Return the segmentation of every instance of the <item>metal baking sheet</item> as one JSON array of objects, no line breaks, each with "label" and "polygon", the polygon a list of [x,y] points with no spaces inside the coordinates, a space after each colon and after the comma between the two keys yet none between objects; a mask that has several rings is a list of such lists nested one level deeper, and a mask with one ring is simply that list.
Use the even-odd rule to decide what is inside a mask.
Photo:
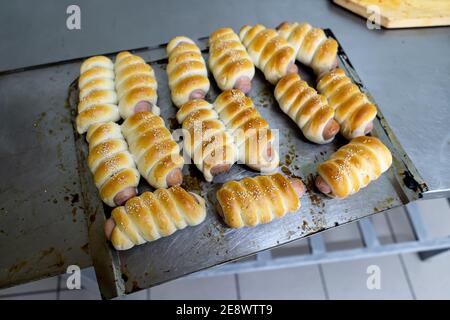
[{"label": "metal baking sheet", "polygon": [[[317,164],[325,160],[336,150],[348,142],[339,135],[332,144],[318,145],[308,142],[294,122],[280,110],[273,96],[274,87],[265,81],[261,72],[257,70],[250,96],[263,117],[269,122],[271,128],[279,130],[280,150],[280,171],[290,176],[300,177],[307,187],[300,211],[265,225],[237,230],[227,228],[215,211],[215,192],[223,182],[259,174],[242,165],[234,165],[229,173],[219,176],[211,183],[207,183],[193,164],[184,166],[184,187],[205,197],[207,205],[207,218],[200,226],[186,228],[168,237],[118,253],[107,243],[103,233],[103,223],[112,210],[102,204],[86,164],[87,146],[84,137],[77,134],[74,127],[75,140],[83,200],[89,228],[90,250],[102,294],[107,298],[140,290],[198,271],[228,262],[314,234],[407,203],[420,197],[427,187],[387,124],[380,110],[374,124],[373,135],[378,137],[390,148],[394,159],[392,167],[377,180],[356,194],[344,200],[337,200],[326,197],[315,190],[313,180],[315,176]],[[139,52],[153,67],[158,81],[158,104],[168,127],[173,130],[179,127],[175,117],[177,109],[171,103],[166,73],[165,44]],[[362,90],[373,100],[363,85],[341,46],[338,54],[340,65]],[[73,112],[73,124],[78,97],[77,78],[69,88],[68,102]],[[301,77],[314,87],[314,78],[311,70],[299,65]],[[211,103],[220,92],[210,74],[211,89],[206,98]],[[207,38],[202,38],[197,41],[207,59]],[[139,191],[151,189],[142,178]],[[330,30],[326,30],[328,35],[335,38]]]}]

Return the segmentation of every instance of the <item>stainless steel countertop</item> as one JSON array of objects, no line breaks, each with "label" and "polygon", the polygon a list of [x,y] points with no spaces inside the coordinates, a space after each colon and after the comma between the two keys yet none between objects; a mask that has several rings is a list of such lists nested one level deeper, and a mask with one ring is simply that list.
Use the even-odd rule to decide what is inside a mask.
[{"label": "stainless steel countertop", "polygon": [[[33,5],[25,1],[6,2],[0,5],[0,70],[5,70],[161,43],[180,33],[193,37],[203,36],[221,26],[230,26],[238,30],[243,24],[263,23],[268,26],[275,26],[283,20],[307,21],[314,25],[331,28],[340,40],[362,80],[374,97],[396,135],[429,187],[428,197],[442,197],[450,195],[450,133],[448,127],[450,120],[450,31],[449,27],[405,30],[367,30],[364,20],[326,1],[222,1],[134,1],[132,5],[116,0],[107,2],[76,1],[81,8],[81,31],[70,31],[65,28],[66,11],[69,1],[46,1]],[[75,263],[85,267],[91,263],[86,244],[87,233],[83,210],[75,200],[80,191],[74,154],[61,154],[60,144],[74,144],[69,123],[65,123],[70,111],[64,108],[67,87],[79,72],[72,64],[59,66],[57,76],[46,74],[44,69],[25,72],[13,81],[6,76],[0,76],[0,155],[2,159],[0,197],[0,226],[18,220],[17,228],[13,230],[0,230],[0,270],[1,286],[30,280],[65,271],[65,266]],[[43,121],[47,124],[58,122],[55,126],[60,132],[41,131]],[[20,256],[21,248],[36,247],[36,253],[29,256]],[[42,201],[27,201],[31,193],[42,193]],[[75,166],[60,168],[61,157]],[[12,126],[9,117],[20,118],[19,125]],[[59,218],[49,219],[48,211],[56,213]],[[62,240],[57,243],[50,242],[56,237]],[[26,135],[33,135],[33,139],[26,139]],[[31,167],[35,170],[22,170]]]}]

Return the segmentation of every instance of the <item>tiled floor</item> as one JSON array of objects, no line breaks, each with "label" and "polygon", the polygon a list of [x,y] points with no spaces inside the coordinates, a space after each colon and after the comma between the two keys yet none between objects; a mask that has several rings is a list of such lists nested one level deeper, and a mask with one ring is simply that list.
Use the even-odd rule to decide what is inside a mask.
[{"label": "tiled floor", "polygon": [[[419,259],[417,254],[412,253],[338,262],[319,265],[312,265],[276,270],[252,272],[203,278],[184,278],[132,294],[121,299],[450,299],[450,252],[445,252],[424,262]],[[6,289],[0,290],[0,299],[101,299],[93,268],[82,270],[82,288],[78,290],[68,290],[66,284],[67,276],[54,277]],[[378,215],[372,218],[373,223],[382,244],[398,241],[407,241],[415,239],[404,211],[401,207],[386,214]],[[436,200],[419,202],[418,207],[427,228],[436,236],[450,236],[450,209],[447,199]],[[362,246],[357,224],[350,224],[324,233],[327,250],[341,250]],[[308,253],[308,248],[305,239],[271,251],[273,256],[291,255],[297,252]],[[370,266],[377,268],[380,272],[380,289],[368,289],[367,283],[369,276]]]}]

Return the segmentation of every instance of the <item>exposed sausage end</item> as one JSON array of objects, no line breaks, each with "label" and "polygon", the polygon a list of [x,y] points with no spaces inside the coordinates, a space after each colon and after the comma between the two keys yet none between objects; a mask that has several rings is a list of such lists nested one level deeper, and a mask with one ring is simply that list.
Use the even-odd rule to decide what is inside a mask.
[{"label": "exposed sausage end", "polygon": [[252,86],[250,78],[246,76],[242,76],[237,79],[235,84],[234,87],[234,88],[239,90],[246,94],[251,91]]},{"label": "exposed sausage end", "polygon": [[338,67],[338,58],[336,57],[331,66],[331,69],[329,70],[332,70]]},{"label": "exposed sausage end", "polygon": [[104,230],[106,238],[110,241],[111,240],[111,236],[114,229],[116,225],[114,219],[110,217],[111,218],[107,219],[104,225]]},{"label": "exposed sausage end", "polygon": [[330,187],[323,178],[319,175],[315,180],[315,184],[318,190],[325,194],[330,194],[332,190],[331,189]]},{"label": "exposed sausage end", "polygon": [[134,109],[134,113],[145,112],[151,112],[153,107],[153,104],[147,101],[140,101],[135,105]]},{"label": "exposed sausage end", "polygon": [[340,127],[337,121],[333,119],[330,119],[326,125],[323,131],[323,139],[326,140],[332,139],[339,131],[340,129]]},{"label": "exposed sausage end", "polygon": [[137,191],[135,187],[128,187],[117,193],[113,200],[115,204],[119,206],[124,204],[127,200],[137,195]]},{"label": "exposed sausage end", "polygon": [[169,173],[166,178],[166,180],[168,187],[179,185],[182,183],[183,179],[183,177],[182,172],[180,168],[176,168],[169,172]]},{"label": "exposed sausage end", "polygon": [[300,179],[296,178],[290,178],[290,182],[295,191],[299,198],[301,198],[304,194],[306,190],[304,183]]},{"label": "exposed sausage end", "polygon": [[294,63],[296,62],[291,62],[288,66],[286,72],[286,74],[297,74],[298,72],[298,68],[296,64]]},{"label": "exposed sausage end", "polygon": [[220,164],[213,167],[212,167],[210,171],[213,176],[220,175],[218,174],[224,173],[230,170],[231,166],[230,164]]},{"label": "exposed sausage end", "polygon": [[189,96],[190,101],[191,100],[196,99],[202,99],[204,98],[206,94],[203,90],[199,89],[192,91]]},{"label": "exposed sausage end", "polygon": [[364,134],[367,134],[371,132],[373,128],[373,122],[370,122],[366,127],[364,131]]}]

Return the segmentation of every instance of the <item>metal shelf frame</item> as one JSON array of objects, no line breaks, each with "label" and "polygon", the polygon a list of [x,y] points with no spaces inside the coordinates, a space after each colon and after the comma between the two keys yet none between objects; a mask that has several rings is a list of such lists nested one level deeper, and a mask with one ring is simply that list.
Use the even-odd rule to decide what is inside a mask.
[{"label": "metal shelf frame", "polygon": [[[256,259],[251,261],[233,262],[190,275],[189,277],[204,277],[258,271],[279,269],[309,265],[329,263],[390,255],[406,253],[417,253],[422,262],[450,249],[450,236],[437,238],[432,236],[424,223],[417,206],[417,202],[413,202],[406,205],[406,212],[415,240],[411,241],[397,242],[385,244],[381,244],[372,222],[371,217],[366,217],[357,221],[363,247],[333,251],[328,251],[322,234],[315,234],[308,237],[309,254],[300,254],[283,257],[273,257],[270,250],[263,251],[255,255]],[[448,203],[450,207],[450,198]]]}]

